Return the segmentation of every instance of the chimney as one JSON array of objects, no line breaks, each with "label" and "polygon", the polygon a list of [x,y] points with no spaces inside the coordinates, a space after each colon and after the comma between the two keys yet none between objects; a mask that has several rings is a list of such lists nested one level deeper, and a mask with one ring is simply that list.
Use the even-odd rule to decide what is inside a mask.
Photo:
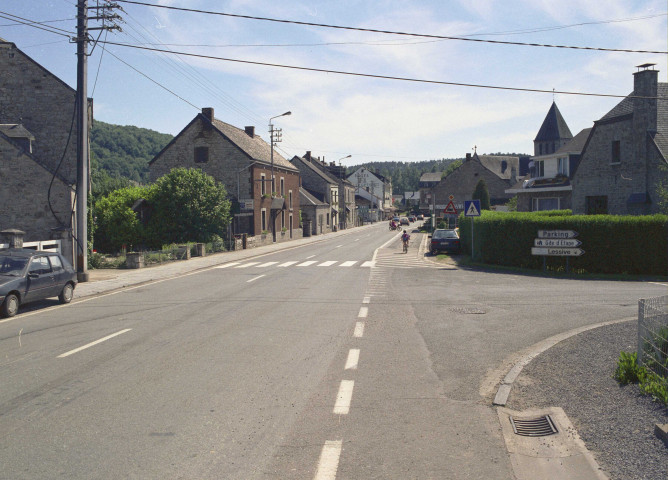
[{"label": "chimney", "polygon": [[652,68],[657,64],[649,63],[636,66],[639,70],[634,74],[634,89],[633,96],[656,97],[657,95],[658,71]]},{"label": "chimney", "polygon": [[308,160],[310,162],[312,160],[312,156],[311,151],[307,151],[304,156],[304,158]]},{"label": "chimney", "polygon": [[470,153],[467,153],[466,156],[466,161],[470,161],[471,159],[472,158]]},{"label": "chimney", "polygon": [[245,132],[249,137],[254,138],[255,134],[255,127],[253,126],[246,126],[245,128]]},{"label": "chimney", "polygon": [[213,122],[214,118],[214,109],[211,107],[204,107],[206,108],[202,108],[202,115],[207,118],[210,122]]}]

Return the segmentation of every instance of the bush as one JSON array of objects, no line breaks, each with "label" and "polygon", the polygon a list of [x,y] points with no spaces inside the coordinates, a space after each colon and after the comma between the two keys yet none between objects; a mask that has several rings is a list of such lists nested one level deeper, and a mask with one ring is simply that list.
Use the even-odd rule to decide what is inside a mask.
[{"label": "bush", "polygon": [[622,351],[615,370],[614,377],[620,384],[625,385],[631,383],[638,383],[640,392],[646,395],[651,395],[653,400],[668,405],[668,380],[647,369],[646,367],[637,365],[637,352],[628,353]]}]

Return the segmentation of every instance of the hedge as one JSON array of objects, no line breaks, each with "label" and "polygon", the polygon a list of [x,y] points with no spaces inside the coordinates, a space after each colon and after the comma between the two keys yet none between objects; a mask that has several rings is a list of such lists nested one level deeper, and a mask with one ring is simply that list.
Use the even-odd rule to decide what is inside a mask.
[{"label": "hedge", "polygon": [[[583,256],[569,258],[569,266],[574,272],[588,273],[668,275],[668,215],[638,216],[590,215],[572,215],[570,211],[530,212],[503,212],[483,211],[481,216],[475,219],[474,229],[475,253],[474,260],[485,263],[534,269],[543,269],[543,257],[530,254],[538,230],[573,230],[578,232],[577,239],[583,243],[580,247],[585,251]],[[463,248],[471,254],[471,220],[460,214],[459,222]],[[566,264],[566,257],[546,257],[546,267],[551,270],[563,270]]]}]

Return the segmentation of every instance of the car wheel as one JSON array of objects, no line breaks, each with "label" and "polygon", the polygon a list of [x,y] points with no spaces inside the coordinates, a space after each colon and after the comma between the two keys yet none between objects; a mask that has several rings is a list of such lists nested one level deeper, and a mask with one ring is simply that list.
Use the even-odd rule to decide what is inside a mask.
[{"label": "car wheel", "polygon": [[17,314],[19,308],[20,302],[18,298],[15,294],[10,294],[6,296],[4,301],[1,307],[0,312],[3,317],[12,317]]},{"label": "car wheel", "polygon": [[59,295],[59,299],[60,303],[65,304],[70,303],[73,297],[73,287],[71,283],[67,283],[63,288],[63,289]]}]

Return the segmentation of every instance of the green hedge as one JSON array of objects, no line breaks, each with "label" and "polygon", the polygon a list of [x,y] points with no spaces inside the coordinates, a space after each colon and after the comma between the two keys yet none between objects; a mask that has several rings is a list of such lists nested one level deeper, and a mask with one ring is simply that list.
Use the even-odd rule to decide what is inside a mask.
[{"label": "green hedge", "polygon": [[[581,248],[585,251],[584,256],[568,258],[571,270],[582,273],[641,274],[668,275],[668,215],[640,216],[586,215],[572,215],[570,211],[530,212],[503,212],[483,211],[481,217],[475,219],[474,231],[475,251],[475,261],[486,263],[542,270],[544,257],[531,255],[531,248],[539,230],[573,230],[578,232],[577,239],[582,242]],[[459,221],[463,247],[471,254],[471,220],[461,215]],[[563,270],[566,264],[566,257],[547,257],[546,264],[549,270]]]}]

